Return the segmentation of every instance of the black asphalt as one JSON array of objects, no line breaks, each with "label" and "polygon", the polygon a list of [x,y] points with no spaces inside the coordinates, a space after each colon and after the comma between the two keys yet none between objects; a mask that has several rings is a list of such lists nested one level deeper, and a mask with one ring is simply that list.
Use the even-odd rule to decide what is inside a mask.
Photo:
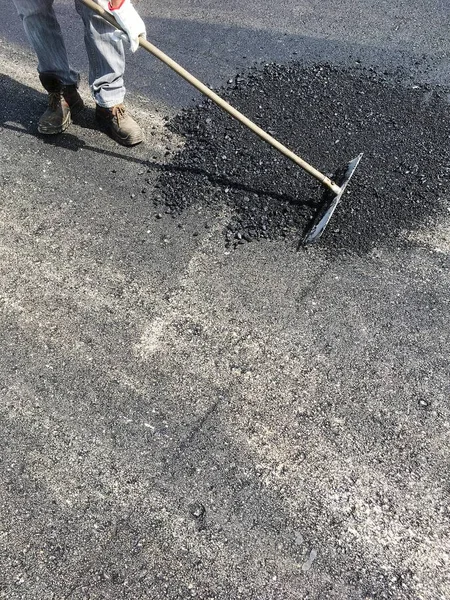
[{"label": "black asphalt", "polygon": [[[425,227],[431,232],[448,215],[446,191],[450,169],[450,132],[448,91],[444,88],[413,84],[404,73],[359,69],[357,64],[351,69],[334,68],[325,64],[310,69],[293,61],[283,66],[272,64],[243,76],[236,76],[222,93],[230,103],[330,177],[362,151],[365,155],[321,244],[334,256],[340,251],[367,252],[379,246],[396,247],[402,243],[401,231]],[[188,140],[186,147],[168,167],[161,186],[165,204],[169,211],[179,212],[196,201],[214,207],[223,202],[231,208],[233,217],[225,232],[227,246],[234,246],[257,239],[293,238],[295,243],[321,204],[323,192],[314,180],[239,124],[230,123],[230,117],[210,102],[177,116],[171,126]]]}]

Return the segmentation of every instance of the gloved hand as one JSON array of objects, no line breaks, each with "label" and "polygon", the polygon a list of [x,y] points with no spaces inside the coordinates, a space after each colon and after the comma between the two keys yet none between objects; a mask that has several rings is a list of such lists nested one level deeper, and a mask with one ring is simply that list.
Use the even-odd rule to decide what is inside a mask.
[{"label": "gloved hand", "polygon": [[130,0],[125,0],[115,9],[109,1],[108,5],[108,10],[115,18],[120,26],[127,35],[127,39],[130,44],[130,48],[133,53],[139,48],[139,43],[138,39],[141,35],[145,40],[146,36],[146,28],[143,21],[132,4]]}]

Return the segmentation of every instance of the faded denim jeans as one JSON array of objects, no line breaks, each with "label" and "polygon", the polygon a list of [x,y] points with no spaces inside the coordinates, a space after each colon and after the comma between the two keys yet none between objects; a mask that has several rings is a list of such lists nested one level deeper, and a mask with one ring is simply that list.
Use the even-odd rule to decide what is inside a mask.
[{"label": "faded denim jeans", "polygon": [[[123,78],[125,66],[125,58],[123,42],[112,37],[113,27],[79,1],[75,0],[75,8],[83,20],[85,33],[84,39],[89,61],[89,82],[96,103],[102,107],[109,108],[123,102],[125,91]],[[27,36],[38,58],[38,72],[54,75],[64,85],[78,84],[79,75],[70,65],[62,33],[53,8],[53,0],[13,0],[23,24]],[[100,0],[98,4],[105,4]]]}]

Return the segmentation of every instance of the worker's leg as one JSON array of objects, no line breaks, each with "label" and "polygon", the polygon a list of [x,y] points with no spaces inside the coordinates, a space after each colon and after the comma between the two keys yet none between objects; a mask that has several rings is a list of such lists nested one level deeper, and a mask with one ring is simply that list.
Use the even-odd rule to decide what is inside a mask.
[{"label": "worker's leg", "polygon": [[65,46],[60,27],[53,8],[53,0],[13,0],[23,24],[27,36],[38,58],[38,70],[41,83],[48,93],[48,107],[39,120],[38,125],[39,132],[45,134],[54,134],[61,133],[70,125],[72,116],[83,108],[83,102],[77,91],[79,76],[77,72],[70,67]]},{"label": "worker's leg", "polygon": [[103,19],[86,6],[79,0],[75,0],[76,8],[83,20],[85,29],[85,43],[89,61],[89,81],[96,104],[104,108],[110,108],[122,103],[125,95],[124,79],[125,61],[125,54],[122,40],[113,39],[112,35],[114,28]]},{"label": "worker's leg", "polygon": [[[124,84],[125,56],[123,41],[113,37],[114,28],[103,19],[88,8],[79,0],[75,0],[76,8],[83,20],[85,28],[85,41],[90,67],[89,81],[96,104],[96,118],[101,127],[120,144],[127,146],[132,146],[143,141],[142,131],[139,126],[125,109],[123,102],[126,90]],[[105,6],[107,0],[98,0],[98,4]]]},{"label": "worker's leg", "polygon": [[38,71],[40,75],[45,74],[52,75],[63,85],[76,85],[78,81],[78,74],[70,67],[65,46],[60,27],[53,9],[53,0],[13,0],[23,24],[27,36],[38,58]]}]

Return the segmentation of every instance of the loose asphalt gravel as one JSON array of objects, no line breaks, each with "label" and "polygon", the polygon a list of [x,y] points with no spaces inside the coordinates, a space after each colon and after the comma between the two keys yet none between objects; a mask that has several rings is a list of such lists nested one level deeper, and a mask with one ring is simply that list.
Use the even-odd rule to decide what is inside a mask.
[{"label": "loose asphalt gravel", "polygon": [[[401,235],[405,230],[426,227],[431,231],[448,212],[446,193],[450,169],[450,108],[448,90],[405,81],[405,75],[371,70],[334,68],[328,65],[306,68],[296,62],[288,65],[271,64],[244,76],[238,76],[222,94],[234,106],[317,168],[329,175],[363,151],[364,157],[322,242],[331,251],[367,252],[379,244],[394,247],[402,243]],[[311,214],[316,213],[323,191],[299,168],[231,119],[210,101],[178,116],[171,124],[172,129],[187,140],[186,146],[169,166],[161,181],[162,197],[168,212],[178,212],[195,202],[206,204],[213,209],[223,204],[230,208],[232,217],[224,232],[227,246],[236,246],[251,240],[287,238],[298,242]]]}]

